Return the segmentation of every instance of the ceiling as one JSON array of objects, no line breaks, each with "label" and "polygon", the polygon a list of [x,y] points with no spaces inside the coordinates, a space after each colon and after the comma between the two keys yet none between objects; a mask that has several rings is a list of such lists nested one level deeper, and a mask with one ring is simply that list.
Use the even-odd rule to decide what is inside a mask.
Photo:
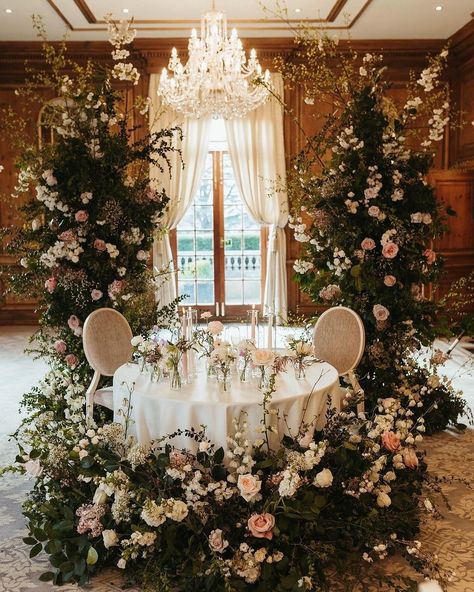
[{"label": "ceiling", "polygon": [[[472,19],[473,0],[288,0],[284,3],[287,8],[288,22],[284,21],[276,12],[277,0],[216,0],[216,8],[226,12],[230,26],[237,27],[240,37],[291,37],[294,33],[294,28],[302,21],[322,24],[343,39],[349,35],[354,39],[424,39],[447,38]],[[107,33],[102,16],[110,12],[117,19],[134,17],[139,37],[188,37],[191,29],[199,25],[200,15],[211,8],[211,0],[74,0],[0,0],[0,41],[17,40],[32,40],[36,38],[31,22],[31,14],[42,15],[50,40],[61,39],[66,32],[70,40],[107,40]],[[442,6],[442,10],[436,10],[436,6]]]}]

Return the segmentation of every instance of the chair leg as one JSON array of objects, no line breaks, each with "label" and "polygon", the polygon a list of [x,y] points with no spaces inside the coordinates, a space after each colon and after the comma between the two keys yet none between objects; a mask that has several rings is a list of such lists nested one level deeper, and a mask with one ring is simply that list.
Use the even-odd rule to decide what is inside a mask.
[{"label": "chair leg", "polygon": [[357,405],[357,413],[365,413],[364,393],[363,389],[362,389],[354,372],[350,371],[347,375],[354,391],[357,397],[361,399]]},{"label": "chair leg", "polygon": [[93,415],[93,407],[94,395],[97,389],[98,384],[101,376],[99,372],[95,370],[93,377],[89,386],[86,392],[85,398],[86,402],[86,425],[90,425]]}]

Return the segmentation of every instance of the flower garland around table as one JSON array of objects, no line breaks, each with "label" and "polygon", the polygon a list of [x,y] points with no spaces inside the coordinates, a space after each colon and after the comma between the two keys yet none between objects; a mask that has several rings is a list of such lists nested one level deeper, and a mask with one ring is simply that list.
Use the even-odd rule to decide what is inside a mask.
[{"label": "flower garland around table", "polygon": [[87,428],[83,421],[69,431],[60,428],[51,439],[49,449],[21,450],[17,467],[36,475],[35,487],[24,507],[31,529],[25,540],[33,556],[43,551],[49,556],[53,569],[41,577],[59,584],[76,581],[82,584],[107,565],[116,565],[145,590],[195,592],[202,589],[229,591],[346,590],[350,584],[375,585],[382,589],[414,590],[414,577],[388,574],[391,556],[403,556],[413,568],[426,578],[445,583],[451,577],[417,539],[423,514],[437,513],[434,503],[440,486],[427,473],[423,453],[415,448],[424,436],[424,418],[413,418],[411,402],[418,401],[409,395],[406,408],[398,398],[380,399],[374,413],[365,419],[350,412],[328,413],[326,426],[315,433],[310,417],[293,436],[286,435],[277,450],[268,449],[268,435],[272,422],[270,405],[281,361],[274,355],[263,397],[262,421],[258,434],[249,434],[245,414],[234,420],[234,432],[228,436],[227,449],[216,449],[204,431],[189,430],[184,433],[196,441],[197,453],[173,447],[173,435],[148,444],[138,444],[128,435],[129,421]]},{"label": "flower garland around table", "polygon": [[350,307],[362,317],[366,331],[366,351],[358,370],[367,405],[373,409],[379,396],[405,398],[408,392],[418,392],[425,400],[426,423],[430,432],[456,424],[460,415],[470,412],[463,398],[442,380],[433,389],[429,370],[413,363],[413,354],[434,338],[441,308],[423,291],[428,284],[436,285],[442,271],[442,258],[433,249],[433,242],[446,229],[446,214],[454,214],[436,201],[434,190],[426,180],[434,157],[434,145],[442,139],[451,115],[446,88],[441,76],[448,56],[447,48],[431,59],[419,76],[412,75],[406,100],[399,106],[391,98],[382,56],[367,54],[362,57],[351,51],[339,48],[337,40],[317,30],[303,28],[298,39],[298,60],[291,62],[280,60],[278,65],[288,86],[302,85],[307,106],[330,100],[337,112],[322,116],[321,131],[307,139],[306,146],[294,159],[288,175],[288,189],[292,212],[289,224],[301,246],[301,256],[294,262],[295,279],[314,301],[328,306],[343,305]]}]

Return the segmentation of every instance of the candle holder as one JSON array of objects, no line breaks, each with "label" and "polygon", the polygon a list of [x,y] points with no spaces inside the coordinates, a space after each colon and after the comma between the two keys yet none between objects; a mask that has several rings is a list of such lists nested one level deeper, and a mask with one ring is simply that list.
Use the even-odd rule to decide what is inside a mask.
[{"label": "candle holder", "polygon": [[259,347],[259,314],[259,310],[253,308],[247,311],[247,339],[252,341],[256,347]]}]

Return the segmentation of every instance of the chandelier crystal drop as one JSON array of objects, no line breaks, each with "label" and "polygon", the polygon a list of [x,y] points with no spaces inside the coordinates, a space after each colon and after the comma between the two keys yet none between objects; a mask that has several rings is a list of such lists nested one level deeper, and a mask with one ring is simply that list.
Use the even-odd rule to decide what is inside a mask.
[{"label": "chandelier crystal drop", "polygon": [[[211,10],[201,17],[201,37],[193,28],[188,45],[188,62],[183,67],[176,48],[172,49],[168,67],[163,69],[158,88],[158,94],[164,102],[185,115],[198,118],[206,116],[228,119],[241,117],[265,102],[269,95],[270,74],[267,69],[264,74],[257,58],[256,51],[252,48],[248,61],[235,28],[228,37],[226,15],[218,10]],[[168,68],[173,75],[168,74]]]}]

